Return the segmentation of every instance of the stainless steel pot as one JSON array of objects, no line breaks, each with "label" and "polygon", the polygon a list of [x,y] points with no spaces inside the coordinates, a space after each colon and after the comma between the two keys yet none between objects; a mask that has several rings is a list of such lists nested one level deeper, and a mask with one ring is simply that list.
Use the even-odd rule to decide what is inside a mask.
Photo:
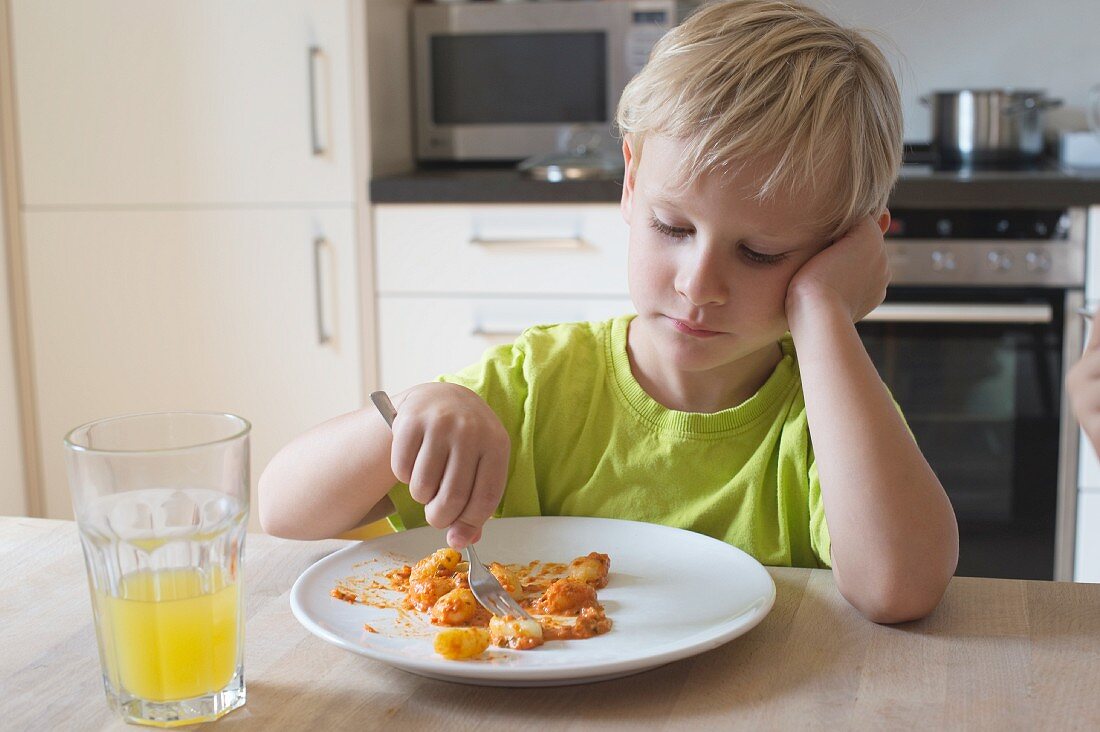
[{"label": "stainless steel pot", "polygon": [[1043,148],[1042,112],[1062,104],[1062,100],[1047,98],[1044,91],[1004,89],[964,89],[934,92],[920,101],[930,107],[932,115],[932,147],[942,163],[966,165],[1012,165],[1033,162],[1041,156]]}]

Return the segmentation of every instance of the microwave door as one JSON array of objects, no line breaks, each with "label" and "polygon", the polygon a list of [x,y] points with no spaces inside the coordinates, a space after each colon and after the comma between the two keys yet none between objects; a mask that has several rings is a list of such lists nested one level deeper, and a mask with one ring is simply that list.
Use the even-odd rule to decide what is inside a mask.
[{"label": "microwave door", "polygon": [[581,126],[599,130],[612,144],[612,118],[626,75],[626,57],[613,49],[623,49],[628,14],[623,13],[623,3],[545,3],[502,6],[498,4],[416,7],[415,48],[417,90],[418,158],[422,160],[519,160],[535,154],[555,151],[571,129]]}]

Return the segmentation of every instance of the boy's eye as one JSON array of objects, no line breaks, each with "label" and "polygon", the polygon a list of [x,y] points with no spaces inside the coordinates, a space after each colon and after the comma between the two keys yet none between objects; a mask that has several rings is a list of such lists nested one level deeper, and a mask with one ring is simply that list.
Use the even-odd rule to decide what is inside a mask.
[{"label": "boy's eye", "polygon": [[692,233],[691,229],[676,227],[666,224],[658,219],[654,216],[650,216],[650,224],[653,229],[666,236],[677,239],[682,239],[688,236]]},{"label": "boy's eye", "polygon": [[776,264],[786,258],[786,254],[777,254],[771,255],[758,252],[742,245],[740,249],[744,257],[749,261],[753,263],[767,265]]}]

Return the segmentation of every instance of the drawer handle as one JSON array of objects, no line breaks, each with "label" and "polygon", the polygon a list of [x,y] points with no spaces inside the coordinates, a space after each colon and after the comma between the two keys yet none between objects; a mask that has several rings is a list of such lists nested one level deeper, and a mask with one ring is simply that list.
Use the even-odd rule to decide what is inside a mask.
[{"label": "drawer handle", "polygon": [[315,292],[316,324],[318,345],[325,346],[333,341],[332,332],[327,328],[325,313],[325,305],[326,301],[322,270],[322,250],[328,246],[327,238],[318,235],[313,242],[314,276]]},{"label": "drawer handle", "polygon": [[487,327],[483,326],[475,326],[471,332],[471,336],[478,337],[492,337],[497,338],[504,337],[517,338],[522,335],[523,329],[509,328],[504,327],[500,328]]},{"label": "drawer handle", "polygon": [[582,250],[591,246],[586,240],[580,237],[562,238],[502,239],[474,237],[468,241],[472,245],[496,251],[511,250]]},{"label": "drawer handle", "polygon": [[309,113],[310,131],[312,154],[317,157],[327,155],[327,146],[321,140],[318,110],[318,92],[317,63],[324,53],[319,46],[311,46],[308,50]]}]

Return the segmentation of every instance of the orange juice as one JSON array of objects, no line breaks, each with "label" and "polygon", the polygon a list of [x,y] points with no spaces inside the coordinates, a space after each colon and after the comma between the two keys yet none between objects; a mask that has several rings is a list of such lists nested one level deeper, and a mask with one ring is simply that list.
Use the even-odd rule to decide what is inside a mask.
[{"label": "orange juice", "polygon": [[122,578],[117,597],[95,592],[103,656],[112,685],[133,696],[152,701],[188,699],[220,690],[229,682],[238,667],[239,635],[238,600],[239,582],[227,580],[220,570],[208,576],[194,568],[134,572]]}]

